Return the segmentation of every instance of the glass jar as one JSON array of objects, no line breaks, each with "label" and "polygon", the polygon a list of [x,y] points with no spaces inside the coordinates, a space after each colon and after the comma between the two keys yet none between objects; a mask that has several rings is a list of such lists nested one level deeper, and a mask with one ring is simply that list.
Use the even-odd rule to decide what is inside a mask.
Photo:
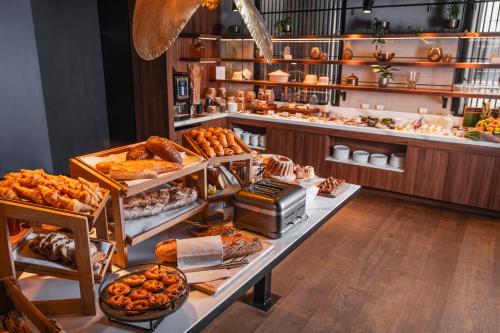
[{"label": "glass jar", "polygon": [[222,98],[226,98],[226,96],[227,92],[225,87],[220,87],[218,88],[219,96]]},{"label": "glass jar", "polygon": [[252,103],[252,102],[255,98],[255,92],[252,90],[248,90],[247,92],[246,90],[245,99],[246,103]]}]

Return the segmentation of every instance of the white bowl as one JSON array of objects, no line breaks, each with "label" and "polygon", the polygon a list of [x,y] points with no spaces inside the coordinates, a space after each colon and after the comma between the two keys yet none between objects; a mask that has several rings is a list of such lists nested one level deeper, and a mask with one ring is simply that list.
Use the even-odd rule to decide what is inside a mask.
[{"label": "white bowl", "polygon": [[279,82],[284,83],[288,82],[288,81],[290,74],[287,73],[280,70],[279,70],[271,73],[269,73],[269,80],[272,82]]},{"label": "white bowl", "polygon": [[368,163],[369,158],[370,154],[369,152],[360,150],[356,150],[358,151],[354,151],[352,156],[354,161],[358,162],[359,163]]},{"label": "white bowl", "polygon": [[377,166],[383,166],[387,165],[387,161],[388,159],[387,155],[383,154],[371,154],[370,159],[370,163]]},{"label": "white bowl", "polygon": [[341,160],[346,160],[349,158],[350,148],[346,146],[342,145],[335,145],[334,148],[334,157]]},{"label": "white bowl", "polygon": [[406,155],[405,153],[392,153],[391,156],[389,164],[393,167],[398,168],[404,168]]}]

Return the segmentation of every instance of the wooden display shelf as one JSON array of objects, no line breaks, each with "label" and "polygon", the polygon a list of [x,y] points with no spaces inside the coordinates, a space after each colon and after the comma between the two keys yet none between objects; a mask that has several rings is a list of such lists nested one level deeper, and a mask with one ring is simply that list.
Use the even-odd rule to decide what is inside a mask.
[{"label": "wooden display shelf", "polygon": [[40,332],[49,333],[56,333],[61,332],[61,329],[55,325],[55,323],[46,318],[40,311],[22,292],[19,287],[16,280],[12,277],[7,277],[0,280],[0,299],[2,300],[2,304],[0,307],[0,315],[4,315],[12,311],[16,311],[24,315]]},{"label": "wooden display shelf", "polygon": [[215,58],[208,57],[198,58],[186,57],[182,57],[178,60],[185,62],[187,62],[202,63],[200,64],[207,63],[216,63],[221,62],[221,58],[213,57]]},{"label": "wooden display shelf", "polygon": [[[79,266],[74,270],[57,270],[51,268],[48,260],[47,265],[29,266],[29,271],[41,275],[46,275],[79,281],[80,298],[55,300],[46,300],[33,302],[41,311],[49,315],[60,314],[73,314],[96,315],[96,303],[94,287],[94,274],[90,256],[89,217],[84,215],[19,201],[0,199],[0,263],[0,277],[16,276],[15,262],[8,231],[8,218],[27,220],[32,223],[53,226],[69,230],[75,242],[76,252],[76,260]],[[97,237],[108,241],[107,217],[105,205],[108,199],[108,192],[104,190],[103,205],[95,211],[95,225]],[[109,246],[110,254],[113,250],[113,246]]]},{"label": "wooden display shelf", "polygon": [[[329,64],[333,64],[355,66],[370,66],[375,65],[399,67],[397,66],[420,67],[430,67],[432,68],[437,67],[460,68],[500,68],[500,63],[457,62],[440,62],[418,61],[408,61],[398,60],[387,62],[381,62],[374,60],[324,60],[302,59],[290,59],[292,60],[275,58],[271,60],[273,64],[308,64],[312,65]],[[220,61],[227,62],[237,62],[260,63],[264,64],[266,63],[265,59],[235,58],[220,58]],[[180,58],[183,59],[190,59],[188,58]]]},{"label": "wooden display shelf", "polygon": [[208,157],[202,149],[198,145],[194,139],[187,133],[183,133],[183,143],[189,146],[199,154],[207,159],[209,165],[219,165],[227,163],[231,164],[231,163],[239,161],[244,161],[247,169],[245,173],[244,185],[249,185],[251,181],[251,174],[252,156],[250,148],[235,134],[233,133],[236,143],[242,148],[244,152],[243,154],[227,156]]},{"label": "wooden display shelf", "polygon": [[265,80],[211,80],[212,82],[225,83],[270,86],[295,87],[320,90],[324,89],[337,90],[350,90],[365,91],[385,93],[393,93],[419,95],[444,96],[463,98],[475,98],[500,99],[500,94],[490,94],[478,93],[458,92],[449,90],[437,89],[426,89],[422,88],[414,89],[391,87],[381,88],[374,85],[373,86],[365,85],[354,86],[342,84],[325,85],[315,84],[308,84],[293,82],[282,83],[278,82],[273,82]]},{"label": "wooden display shelf", "polygon": [[[186,155],[186,159],[191,159],[193,163],[186,165],[182,170],[162,174],[157,178],[142,181],[135,185],[129,186],[124,182],[115,181],[85,162],[88,157],[103,157],[108,155],[125,153],[134,145],[124,146],[74,158],[70,160],[70,172],[73,177],[80,176],[99,183],[101,187],[108,189],[111,194],[114,239],[116,243],[116,251],[113,258],[113,263],[120,267],[126,267],[128,263],[128,252],[127,247],[135,245],[176,224],[188,218],[200,213],[206,214],[207,207],[206,202],[207,197],[206,172],[207,160],[192,151],[172,142],[176,149]],[[159,214],[151,218],[147,227],[140,232],[127,234],[127,222],[123,215],[123,199],[155,188],[173,181],[194,174],[198,176],[197,187],[199,198],[201,204],[197,207],[179,215]],[[147,217],[136,221],[136,223],[142,223]]]},{"label": "wooden display shelf", "polygon": [[182,38],[196,38],[206,40],[219,40],[224,37],[221,35],[210,34],[192,33],[180,33],[179,37]]}]

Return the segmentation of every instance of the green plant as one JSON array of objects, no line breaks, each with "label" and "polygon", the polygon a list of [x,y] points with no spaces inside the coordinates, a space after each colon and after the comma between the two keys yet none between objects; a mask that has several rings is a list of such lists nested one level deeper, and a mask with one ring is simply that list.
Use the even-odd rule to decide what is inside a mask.
[{"label": "green plant", "polygon": [[384,21],[374,18],[374,21],[372,25],[373,37],[375,38],[372,42],[372,44],[377,44],[377,49],[378,45],[382,45],[386,43],[385,39],[384,38],[387,31],[387,29],[385,25],[384,26]]},{"label": "green plant", "polygon": [[277,21],[274,25],[275,28],[278,33],[280,33],[286,30],[286,26],[291,26],[292,23],[291,18],[292,17],[287,17],[287,18],[280,20]]},{"label": "green plant", "polygon": [[399,71],[396,69],[392,69],[392,66],[388,66],[372,65],[372,72],[379,74],[381,77],[391,79],[389,80],[393,80],[393,71]]},{"label": "green plant", "polygon": [[459,4],[455,3],[453,3],[448,5],[448,18],[451,20],[458,19],[460,11],[460,7]]}]

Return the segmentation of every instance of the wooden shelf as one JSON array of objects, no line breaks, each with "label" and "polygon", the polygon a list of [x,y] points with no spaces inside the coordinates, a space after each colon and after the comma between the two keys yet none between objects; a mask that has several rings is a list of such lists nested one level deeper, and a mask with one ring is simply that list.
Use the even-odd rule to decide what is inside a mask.
[{"label": "wooden shelf", "polygon": [[388,164],[384,166],[379,166],[369,163],[360,163],[350,159],[343,160],[330,156],[326,158],[327,163],[328,162],[332,162],[346,164],[358,166],[363,167],[373,168],[388,171],[395,172],[404,173],[404,169],[398,168],[393,167]]},{"label": "wooden shelf", "polygon": [[220,35],[209,34],[191,33],[182,33],[178,36],[181,38],[196,38],[206,40],[219,40],[224,36]]},{"label": "wooden shelf", "polygon": [[249,145],[247,146],[251,149],[264,151],[268,150],[264,147],[258,146]]},{"label": "wooden shelf", "polygon": [[[217,63],[221,61],[221,58],[212,58],[208,57],[200,58],[182,57],[178,60],[185,62],[205,63]],[[500,69],[500,64],[499,67]]]},{"label": "wooden shelf", "polygon": [[[279,64],[279,63],[286,64],[310,64],[314,65],[325,64],[332,64],[356,66],[369,66],[373,65],[390,66],[396,67],[399,66],[422,67],[438,67],[461,68],[500,68],[500,63],[496,64],[490,63],[481,63],[473,62],[475,63],[461,62],[439,62],[417,61],[401,61],[379,62],[375,60],[371,61],[367,60],[323,60],[301,59],[294,59],[290,60],[275,58],[272,59],[272,63]],[[221,58],[220,61],[233,62],[264,63],[266,63],[264,59]],[[180,58],[184,60],[188,58]]]},{"label": "wooden shelf", "polygon": [[426,89],[422,88],[414,89],[391,87],[381,88],[375,85],[371,86],[367,85],[357,86],[353,86],[341,84],[326,85],[312,84],[308,84],[293,82],[282,83],[263,80],[210,80],[213,82],[224,83],[269,86],[273,86],[294,87],[311,89],[350,90],[365,91],[387,93],[394,93],[418,95],[445,96],[461,98],[477,98],[500,99],[500,95],[496,94],[483,94],[477,93],[457,92],[449,90],[437,89]]},{"label": "wooden shelf", "polygon": [[[496,32],[485,32],[481,33],[473,32],[443,33],[439,33],[425,32],[427,33],[411,34],[407,33],[401,34],[388,34],[384,36],[384,39],[423,39],[462,39],[485,38],[495,38],[500,37],[500,33]],[[272,41],[278,42],[283,41],[308,41],[312,42],[319,41],[319,42],[324,41],[325,42],[337,40],[372,40],[376,38],[371,35],[367,34],[347,34],[343,35],[318,35],[288,36],[271,36]],[[248,34],[243,36],[225,37],[221,37],[221,40],[225,41],[238,40],[252,41],[252,37]]]}]

